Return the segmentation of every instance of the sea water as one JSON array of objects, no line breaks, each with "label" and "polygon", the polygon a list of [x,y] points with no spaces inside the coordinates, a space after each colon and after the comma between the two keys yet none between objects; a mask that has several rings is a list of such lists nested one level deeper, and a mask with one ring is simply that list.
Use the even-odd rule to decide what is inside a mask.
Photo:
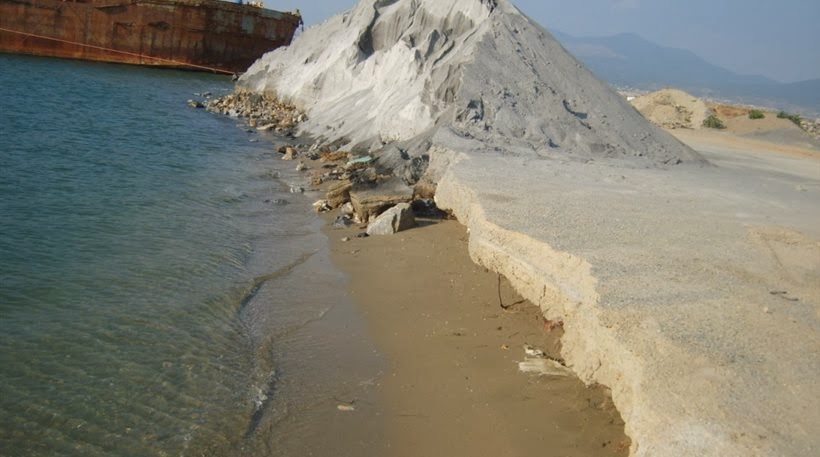
[{"label": "sea water", "polygon": [[367,340],[363,326],[345,297],[345,278],[330,265],[320,220],[309,212],[308,197],[289,192],[302,178],[275,151],[278,138],[246,130],[239,121],[189,108],[185,101],[205,92],[221,95],[233,90],[229,79],[211,75],[71,61],[0,55],[0,278],[0,456],[322,455],[323,427],[338,428],[335,404],[366,396],[381,363]]}]

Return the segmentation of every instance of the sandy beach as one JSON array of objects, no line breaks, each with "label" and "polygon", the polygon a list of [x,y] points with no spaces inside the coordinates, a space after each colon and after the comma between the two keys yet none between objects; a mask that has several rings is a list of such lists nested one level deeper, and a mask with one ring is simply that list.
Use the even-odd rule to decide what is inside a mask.
[{"label": "sandy beach", "polygon": [[[505,279],[499,284],[499,277],[472,262],[467,252],[467,229],[454,220],[426,220],[415,229],[384,237],[355,238],[361,228],[327,229],[334,263],[351,276],[351,297],[365,317],[377,347],[385,353],[388,366],[378,389],[387,455],[404,456],[438,455],[459,456],[492,455],[500,456],[549,455],[576,456],[602,456],[627,455],[630,443],[624,432],[624,425],[611,401],[608,390],[600,386],[586,387],[577,377],[541,376],[519,372],[518,363],[526,358],[523,347],[527,344],[544,350],[551,357],[560,358],[561,327],[549,328],[538,309],[515,293]],[[348,414],[370,414],[366,406]],[[502,301],[508,310],[499,305],[499,289]]]}]

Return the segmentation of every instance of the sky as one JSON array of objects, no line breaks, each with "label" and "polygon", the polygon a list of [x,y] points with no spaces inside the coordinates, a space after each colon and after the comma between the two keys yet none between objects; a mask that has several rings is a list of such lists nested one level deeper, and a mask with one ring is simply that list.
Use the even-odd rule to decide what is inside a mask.
[{"label": "sky", "polygon": [[[820,0],[585,0],[576,2],[571,0],[510,0],[522,11],[549,30],[558,30],[574,36],[606,36],[621,33],[635,33],[659,45],[690,50],[712,63],[741,74],[759,74],[783,82],[790,82],[820,78]],[[308,26],[321,22],[335,14],[351,9],[358,0],[265,0],[267,8],[290,11],[299,8]]]}]

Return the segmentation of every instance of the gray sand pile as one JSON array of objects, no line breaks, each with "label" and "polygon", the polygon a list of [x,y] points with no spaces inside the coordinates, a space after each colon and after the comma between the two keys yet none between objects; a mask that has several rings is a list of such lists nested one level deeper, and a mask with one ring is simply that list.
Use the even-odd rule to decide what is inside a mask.
[{"label": "gray sand pile", "polygon": [[[271,52],[255,63],[239,81],[239,87],[258,92],[270,91],[306,111],[309,120],[301,126],[305,132],[330,142],[343,139],[353,145],[373,152],[394,141],[429,147],[430,142],[418,139],[432,139],[435,146],[497,150],[513,153],[592,159],[627,159],[639,168],[701,160],[692,150],[648,123],[623,98],[593,76],[546,31],[504,0],[426,0],[386,1],[364,0],[348,13],[336,17],[303,33],[292,46]],[[426,153],[409,147],[411,156]]]},{"label": "gray sand pile", "polygon": [[683,91],[675,89],[665,89],[635,98],[632,103],[650,122],[661,127],[671,129],[700,129],[709,113],[709,109],[704,101]]}]

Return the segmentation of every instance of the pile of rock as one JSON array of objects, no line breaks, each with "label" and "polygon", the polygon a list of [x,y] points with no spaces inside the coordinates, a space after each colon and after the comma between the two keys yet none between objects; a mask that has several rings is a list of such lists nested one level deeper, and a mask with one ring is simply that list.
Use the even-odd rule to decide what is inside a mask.
[{"label": "pile of rock", "polygon": [[416,213],[433,218],[446,217],[445,213],[438,211],[433,201],[419,197],[404,175],[411,169],[419,165],[409,158],[398,174],[396,170],[387,166],[376,157],[337,150],[329,145],[320,146],[316,143],[304,153],[299,153],[295,147],[286,145],[279,148],[283,160],[300,159],[296,170],[307,173],[310,185],[315,189],[321,189],[326,196],[312,205],[317,212],[324,213],[339,210],[340,214],[333,223],[336,228],[343,228],[353,225],[367,226],[367,235],[392,234],[415,226]]},{"label": "pile of rock", "polygon": [[202,104],[208,111],[233,117],[247,119],[250,126],[262,131],[271,130],[284,135],[292,135],[299,124],[307,119],[306,115],[290,104],[281,101],[273,95],[268,93],[263,94],[246,91],[238,91],[224,97],[207,100]]},{"label": "pile of rock", "polygon": [[801,120],[801,125],[802,129],[812,136],[814,138],[820,140],[820,118],[812,120],[805,119]]}]

